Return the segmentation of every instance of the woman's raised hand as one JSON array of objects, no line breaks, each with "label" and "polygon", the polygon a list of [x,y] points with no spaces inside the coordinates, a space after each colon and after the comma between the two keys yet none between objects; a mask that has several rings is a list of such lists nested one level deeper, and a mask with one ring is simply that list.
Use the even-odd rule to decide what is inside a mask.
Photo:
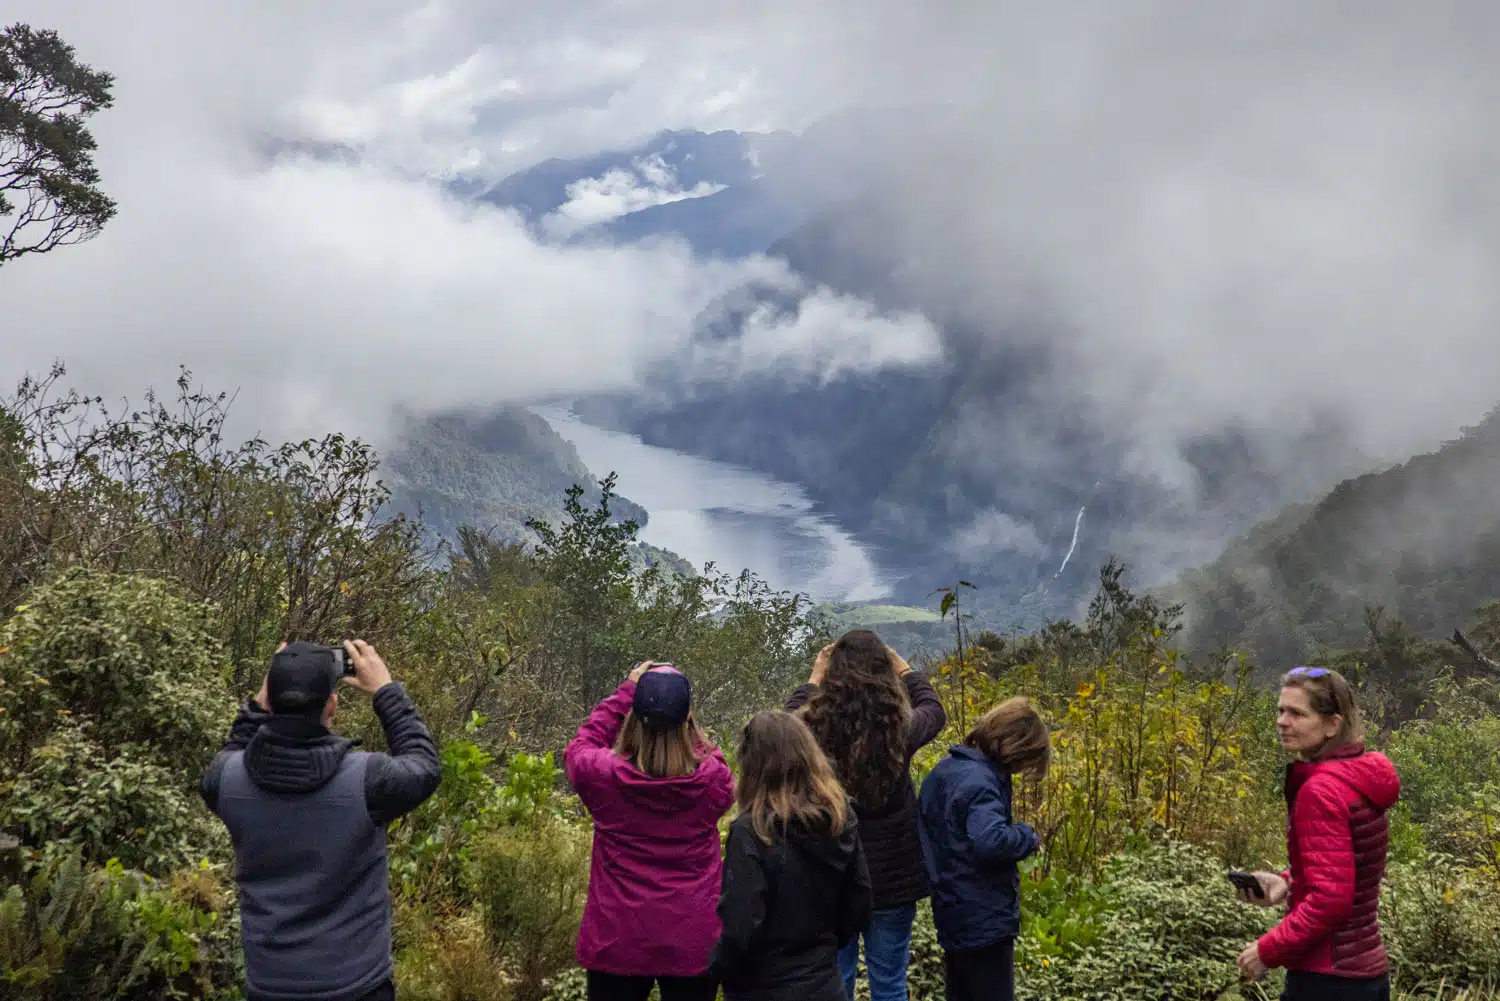
[{"label": "woman's raised hand", "polygon": [[895,674],[899,678],[911,672],[912,669],[907,661],[891,647],[887,646],[887,650],[891,660]]},{"label": "woman's raised hand", "polygon": [[656,665],[656,662],[647,660],[639,663],[628,673],[628,680],[634,682],[638,682],[642,675]]},{"label": "woman's raised hand", "polygon": [[835,644],[829,643],[819,651],[815,659],[809,679],[809,684],[816,686],[822,684],[827,672],[830,657]]}]

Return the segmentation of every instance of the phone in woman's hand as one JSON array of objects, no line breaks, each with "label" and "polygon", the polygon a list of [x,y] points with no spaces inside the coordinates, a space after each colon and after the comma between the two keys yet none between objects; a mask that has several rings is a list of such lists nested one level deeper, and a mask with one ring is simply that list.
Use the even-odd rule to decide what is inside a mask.
[{"label": "phone in woman's hand", "polygon": [[1257,900],[1264,899],[1265,891],[1259,879],[1253,873],[1242,871],[1231,871],[1226,873],[1226,877],[1237,889],[1247,891]]}]

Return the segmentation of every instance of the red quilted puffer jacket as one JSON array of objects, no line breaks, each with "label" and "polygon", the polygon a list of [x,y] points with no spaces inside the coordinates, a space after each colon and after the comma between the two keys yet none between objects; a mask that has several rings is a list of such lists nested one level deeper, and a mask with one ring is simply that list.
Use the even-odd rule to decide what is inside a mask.
[{"label": "red quilted puffer jacket", "polygon": [[1269,967],[1358,979],[1375,978],[1387,972],[1387,960],[1378,922],[1378,894],[1385,871],[1388,836],[1386,813],[1397,801],[1401,784],[1394,766],[1382,753],[1365,751],[1362,745],[1347,745],[1314,762],[1296,762],[1288,767],[1284,792],[1288,803],[1289,909],[1282,921],[1258,941],[1259,958]]}]

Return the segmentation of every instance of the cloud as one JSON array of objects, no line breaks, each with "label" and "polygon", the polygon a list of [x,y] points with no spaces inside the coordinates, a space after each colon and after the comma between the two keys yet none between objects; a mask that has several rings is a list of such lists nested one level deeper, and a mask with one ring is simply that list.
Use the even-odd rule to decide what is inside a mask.
[{"label": "cloud", "polygon": [[630,169],[614,168],[599,176],[573,182],[566,186],[567,201],[554,212],[543,217],[540,227],[552,239],[565,238],[588,228],[652,206],[709,196],[725,189],[726,185],[703,180],[689,189],[681,189],[674,168],[658,154],[634,159]]},{"label": "cloud", "polygon": [[[61,357],[78,387],[116,397],[167,384],[184,363],[210,388],[239,389],[236,412],[248,429],[279,436],[342,429],[377,434],[393,402],[418,409],[629,387],[644,367],[684,352],[695,319],[718,295],[749,282],[793,282],[774,261],[701,261],[672,240],[641,247],[556,247],[534,240],[519,217],[445,196],[440,181],[474,165],[499,172],[537,157],[635,137],[682,117],[710,120],[740,73],[709,74],[712,45],[685,63],[679,57],[703,35],[669,32],[660,47],[644,25],[607,42],[606,24],[570,20],[604,9],[584,3],[502,19],[485,5],[406,2],[202,5],[170,0],[133,5],[129,16],[110,3],[24,2],[11,16],[60,30],[84,60],[117,73],[117,106],[95,119],[101,172],[122,210],[98,240],[42,259],[24,260],[0,270],[6,332],[0,343],[0,374],[8,383]],[[905,362],[930,331],[917,317],[885,317],[858,301],[802,289],[810,303],[788,326],[766,323],[735,364],[855,367]],[[671,173],[645,161],[637,169],[651,199],[677,197]],[[266,138],[292,139],[291,151],[267,160]],[[295,151],[344,148],[359,155],[330,157]],[[608,105],[608,126],[591,131]]]},{"label": "cloud", "polygon": [[951,548],[956,559],[968,566],[981,566],[998,558],[1011,556],[1038,557],[1045,553],[1047,548],[1033,526],[1001,510],[989,508],[979,514],[954,536]]},{"label": "cloud", "polygon": [[1173,2],[1131,2],[1031,15],[1005,5],[969,12],[963,38],[986,37],[994,69],[976,76],[963,127],[930,142],[889,146],[905,175],[888,199],[895,229],[914,255],[937,258],[926,289],[983,329],[1044,344],[1056,359],[1049,382],[1080,392],[1094,424],[1126,436],[1135,468],[1182,487],[1181,444],[1229,428],[1251,436],[1270,465],[1302,437],[1334,421],[1350,436],[1338,458],[1395,459],[1437,444],[1500,400],[1500,204],[1487,181],[1500,167],[1500,136],[1489,124],[1500,80],[1488,43],[1500,28],[1500,8],[1477,0],[1449,0],[1433,8],[1394,3],[1262,3],[1238,8]]},{"label": "cloud", "polygon": [[[1044,339],[1059,360],[1051,380],[1084,388],[1092,421],[1129,437],[1140,469],[1171,479],[1183,440],[1223,426],[1254,433],[1273,462],[1280,444],[1330,420],[1346,425],[1362,454],[1393,457],[1437,442],[1493,404],[1500,367],[1500,201],[1492,193],[1500,140],[1490,123],[1500,78],[1491,50],[1500,8],[1486,0],[1265,1],[1231,8],[1179,0],[1082,0],[1074,4],[913,4],[884,0],[708,5],[677,0],[499,5],[472,0],[334,0],[319,4],[19,0],[7,16],[60,29],[88,60],[119,74],[118,107],[98,120],[102,170],[123,211],[97,242],[0,271],[6,328],[0,359],[5,374],[64,355],[85,383],[124,391],[179,361],[289,410],[628,384],[641,364],[679,350],[685,326],[713,296],[769,268],[702,263],[672,244],[628,249],[540,247],[509,217],[443,202],[429,180],[461,173],[494,178],[539,159],[623,147],[663,128],[801,128],[842,106],[942,102],[958,107],[964,127],[945,135],[913,126],[870,154],[898,171],[887,234],[927,270],[934,297],[990,337]],[[703,371],[731,371],[793,348],[800,359],[903,359],[922,329],[827,294],[807,301],[792,323],[773,313],[737,356],[705,359]],[[342,143],[363,155],[363,166],[293,159],[268,168],[248,136]],[[601,186],[600,204],[629,205],[638,188]]]},{"label": "cloud", "polygon": [[[773,301],[760,301],[738,318],[735,337],[698,341],[675,360],[677,371],[698,384],[732,381],[747,375],[771,371],[824,384],[843,374],[891,366],[920,367],[942,360],[941,336],[923,315],[912,312],[883,313],[856,297],[835,293],[825,287],[812,288],[794,273],[781,269],[767,272],[757,284],[760,289],[776,288],[780,302],[791,302],[789,309]],[[714,304],[718,308],[735,297],[728,296]]]}]

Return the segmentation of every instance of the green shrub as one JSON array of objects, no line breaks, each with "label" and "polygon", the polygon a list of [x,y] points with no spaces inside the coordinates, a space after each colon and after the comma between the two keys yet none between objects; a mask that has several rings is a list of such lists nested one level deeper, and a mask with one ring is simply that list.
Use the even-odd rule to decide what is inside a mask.
[{"label": "green shrub", "polygon": [[396,941],[395,976],[402,1001],[512,1001],[511,979],[489,947],[477,910],[471,908],[441,909],[409,898],[398,905],[395,920]]},{"label": "green shrub", "polygon": [[1103,932],[1103,920],[1111,906],[1111,900],[1104,888],[1081,877],[1045,871],[1038,857],[1022,864],[1022,889],[1023,901],[1021,938],[1025,941],[1024,950],[1039,958],[1045,956],[1053,960],[1074,956],[1092,946]]},{"label": "green shrub", "polygon": [[544,982],[571,962],[589,878],[590,839],[586,830],[542,812],[532,822],[497,827],[478,838],[472,848],[472,884],[482,909],[484,930],[489,943],[516,977],[516,997],[524,1001],[542,996]]},{"label": "green shrub", "polygon": [[1444,983],[1451,987],[1476,986],[1500,980],[1500,883],[1490,874],[1460,866],[1453,858],[1431,854],[1413,862],[1392,863],[1381,896],[1381,925],[1395,977],[1407,990]]},{"label": "green shrub", "polygon": [[498,787],[487,771],[494,758],[471,741],[447,741],[440,749],[442,779],[434,796],[402,821],[390,846],[389,865],[393,884],[409,897],[436,905],[439,897],[461,904],[473,901],[467,882],[471,845],[482,825],[490,819],[498,804]]},{"label": "green shrub", "polygon": [[102,869],[87,870],[77,852],[51,858],[25,883],[11,885],[0,900],[0,982],[15,1001],[60,1001],[78,998],[136,1001],[161,998],[233,998],[241,975],[238,929],[218,872],[209,868],[185,872],[161,882],[112,862]]},{"label": "green shrub", "polygon": [[[495,758],[472,741],[447,741],[440,751],[442,779],[435,795],[403,822],[392,842],[389,863],[394,883],[407,895],[438,907],[473,903],[474,895],[469,882],[472,842],[488,827],[534,822],[543,813],[561,817],[567,812],[555,790],[559,772],[550,753],[539,756],[518,752],[508,759],[505,784],[497,784],[488,774]],[[469,733],[483,725],[483,717],[473,718]]]},{"label": "green shrub", "polygon": [[[588,995],[587,988],[587,973],[581,967],[574,966],[560,972],[551,980],[544,1001],[586,1001]],[[654,990],[653,995],[659,995],[659,990]]]},{"label": "green shrub", "polygon": [[139,750],[120,751],[110,760],[89,736],[89,724],[67,720],[54,730],[47,743],[35,749],[28,766],[9,786],[10,798],[3,811],[8,823],[25,832],[27,842],[38,845],[69,845],[81,850],[87,862],[100,865],[112,854],[126,865],[160,874],[183,862],[193,849],[216,840],[213,822],[175,772],[142,758]]},{"label": "green shrub", "polygon": [[200,852],[214,836],[196,792],[196,778],[226,733],[233,708],[225,694],[227,662],[209,627],[209,608],[183,598],[160,580],[79,570],[37,589],[0,630],[0,827],[12,828],[29,847],[73,845],[93,864],[117,855],[127,864],[161,876]]},{"label": "green shrub", "polygon": [[1240,981],[1234,959],[1247,943],[1264,933],[1272,920],[1266,911],[1238,903],[1223,876],[1224,865],[1207,852],[1191,846],[1170,842],[1137,846],[1109,860],[1097,907],[1099,930],[1089,946],[1055,959],[1037,938],[1024,936],[1017,941],[1018,996],[1023,998],[1106,999],[1211,999],[1221,995]]}]

